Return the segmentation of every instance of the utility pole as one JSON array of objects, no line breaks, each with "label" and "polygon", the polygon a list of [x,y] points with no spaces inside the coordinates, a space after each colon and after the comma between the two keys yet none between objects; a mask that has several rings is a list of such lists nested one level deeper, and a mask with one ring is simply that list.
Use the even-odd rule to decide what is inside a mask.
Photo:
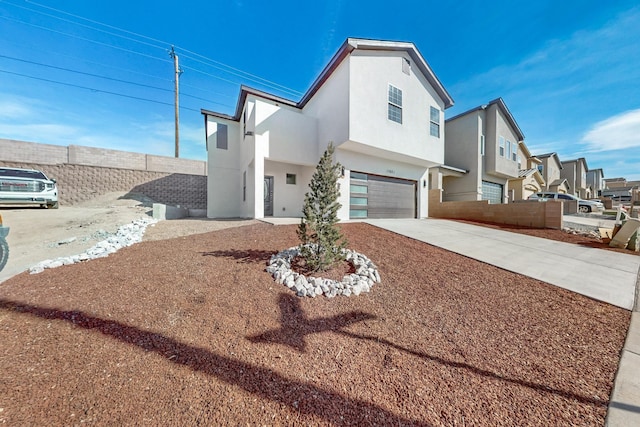
[{"label": "utility pole", "polygon": [[174,95],[175,105],[175,157],[178,158],[179,156],[179,78],[183,71],[179,67],[178,56],[175,52],[173,44],[170,51],[169,55],[173,60],[174,64],[175,82],[175,91]]}]

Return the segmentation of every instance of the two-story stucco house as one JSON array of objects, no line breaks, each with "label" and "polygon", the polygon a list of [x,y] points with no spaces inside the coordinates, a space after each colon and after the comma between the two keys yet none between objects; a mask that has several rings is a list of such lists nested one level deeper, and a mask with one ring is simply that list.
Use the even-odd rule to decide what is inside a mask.
[{"label": "two-story stucco house", "polygon": [[208,155],[208,201],[207,216],[211,218],[238,217],[262,218],[270,216],[301,217],[304,196],[318,160],[331,141],[335,147],[335,159],[345,168],[339,182],[341,207],[338,218],[426,217],[428,210],[428,192],[432,182],[440,183],[445,156],[444,141],[445,134],[444,110],[453,105],[452,99],[413,43],[349,38],[345,41],[301,99],[294,101],[242,86],[234,115],[204,110]]},{"label": "two-story stucco house", "polygon": [[443,181],[443,201],[461,201],[488,200],[493,203],[503,203],[508,200],[507,181],[519,177],[518,154],[518,147],[524,135],[501,97],[486,104],[465,112],[445,121],[445,129],[447,137],[445,148],[445,164],[468,171],[460,176],[444,176]]},{"label": "two-story stucco house", "polygon": [[606,188],[606,184],[604,178],[604,173],[602,168],[595,169],[591,169],[587,171],[587,185],[593,190],[592,197],[601,197],[603,192]]},{"label": "two-story stucco house", "polygon": [[554,152],[542,154],[534,156],[542,162],[537,166],[545,182],[544,191],[561,193],[565,194],[569,192],[569,186],[567,180],[561,177],[561,171],[563,167],[558,155]]},{"label": "two-story stucco house", "polygon": [[511,200],[521,200],[526,199],[533,194],[543,191],[546,183],[540,172],[539,166],[543,163],[541,160],[531,154],[523,140],[518,146],[517,161],[519,170],[518,177],[509,180],[508,185]]},{"label": "two-story stucco house", "polygon": [[586,159],[581,157],[581,158],[566,161],[562,161],[561,178],[566,179],[569,187],[569,192],[574,195],[581,198],[586,199],[590,198],[591,194],[587,184],[587,171],[588,169]]}]

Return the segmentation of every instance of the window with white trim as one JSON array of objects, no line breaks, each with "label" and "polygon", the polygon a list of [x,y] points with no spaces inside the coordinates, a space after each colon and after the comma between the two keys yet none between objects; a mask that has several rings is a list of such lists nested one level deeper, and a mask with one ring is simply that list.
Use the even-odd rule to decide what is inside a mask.
[{"label": "window with white trim", "polygon": [[389,84],[388,97],[388,119],[398,123],[402,124],[402,90],[399,89]]},{"label": "window with white trim", "polygon": [[504,137],[500,136],[499,137],[499,155],[502,157],[506,156],[505,155],[505,141]]},{"label": "window with white trim", "polygon": [[430,108],[430,134],[431,136],[440,137],[440,110],[432,106]]},{"label": "window with white trim", "polygon": [[480,135],[480,152],[481,156],[484,156],[485,154],[485,137],[484,135]]},{"label": "window with white trim", "polygon": [[509,159],[511,158],[512,149],[512,145],[511,141],[507,140],[506,143],[506,158]]}]

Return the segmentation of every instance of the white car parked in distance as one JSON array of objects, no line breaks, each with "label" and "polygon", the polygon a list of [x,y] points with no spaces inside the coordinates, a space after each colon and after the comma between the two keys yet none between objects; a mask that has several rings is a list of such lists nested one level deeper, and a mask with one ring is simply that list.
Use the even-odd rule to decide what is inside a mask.
[{"label": "white car parked in distance", "polygon": [[547,192],[533,194],[527,198],[531,200],[537,199],[543,201],[549,200],[568,201],[578,201],[578,211],[583,213],[587,213],[597,211],[604,212],[604,205],[599,201],[587,200],[581,199],[573,195],[561,193]]},{"label": "white car parked in distance", "polygon": [[48,178],[42,171],[31,169],[0,167],[0,204],[40,204],[41,207],[58,209],[58,192],[55,180]]}]

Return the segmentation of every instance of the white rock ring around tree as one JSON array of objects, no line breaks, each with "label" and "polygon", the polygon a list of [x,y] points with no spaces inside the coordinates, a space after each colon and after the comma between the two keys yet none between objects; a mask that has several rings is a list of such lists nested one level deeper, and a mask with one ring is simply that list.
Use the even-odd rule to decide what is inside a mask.
[{"label": "white rock ring around tree", "polygon": [[273,277],[277,283],[284,284],[290,289],[296,292],[297,296],[304,297],[315,297],[323,294],[329,298],[339,295],[347,296],[358,295],[363,292],[369,292],[374,283],[380,283],[380,276],[376,266],[364,255],[348,249],[342,250],[346,260],[356,268],[356,272],[343,277],[341,282],[319,277],[307,277],[292,270],[291,266],[292,260],[301,255],[301,246],[296,246],[282,251],[272,256],[266,269]]}]

